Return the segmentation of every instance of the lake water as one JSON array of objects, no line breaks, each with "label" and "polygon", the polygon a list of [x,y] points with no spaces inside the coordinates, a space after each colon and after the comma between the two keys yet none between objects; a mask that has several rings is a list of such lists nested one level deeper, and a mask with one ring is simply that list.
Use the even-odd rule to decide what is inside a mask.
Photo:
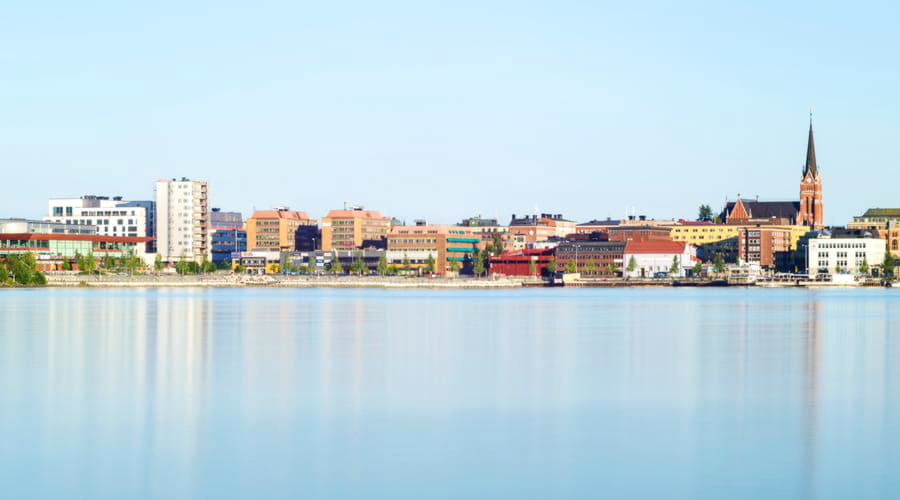
[{"label": "lake water", "polygon": [[622,289],[441,291],[210,289],[0,290],[0,498],[172,499],[274,498],[537,498],[900,498],[900,292],[889,290]]}]

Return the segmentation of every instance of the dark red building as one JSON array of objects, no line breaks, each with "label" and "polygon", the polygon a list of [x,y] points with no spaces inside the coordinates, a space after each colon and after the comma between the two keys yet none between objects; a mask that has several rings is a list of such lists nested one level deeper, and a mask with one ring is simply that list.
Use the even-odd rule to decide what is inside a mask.
[{"label": "dark red building", "polygon": [[490,258],[490,270],[491,274],[510,276],[541,276],[545,274],[547,264],[553,257],[554,249],[528,249],[511,252],[506,252]]}]

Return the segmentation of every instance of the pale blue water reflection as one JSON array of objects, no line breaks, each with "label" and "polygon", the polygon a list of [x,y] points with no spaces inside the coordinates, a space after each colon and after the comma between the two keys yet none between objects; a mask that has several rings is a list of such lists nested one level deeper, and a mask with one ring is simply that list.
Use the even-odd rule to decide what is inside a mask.
[{"label": "pale blue water reflection", "polygon": [[269,290],[47,290],[0,290],[0,491],[4,498],[881,498],[900,496],[900,292],[888,290],[523,290],[495,291]]}]

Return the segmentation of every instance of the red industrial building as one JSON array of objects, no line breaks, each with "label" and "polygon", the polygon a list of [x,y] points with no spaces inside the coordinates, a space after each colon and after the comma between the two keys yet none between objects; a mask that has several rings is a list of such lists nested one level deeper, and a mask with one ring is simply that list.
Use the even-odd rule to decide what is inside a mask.
[{"label": "red industrial building", "polygon": [[490,271],[492,274],[509,276],[541,276],[545,274],[546,267],[548,263],[553,257],[554,253],[554,249],[528,249],[511,252],[506,252],[490,258]]}]

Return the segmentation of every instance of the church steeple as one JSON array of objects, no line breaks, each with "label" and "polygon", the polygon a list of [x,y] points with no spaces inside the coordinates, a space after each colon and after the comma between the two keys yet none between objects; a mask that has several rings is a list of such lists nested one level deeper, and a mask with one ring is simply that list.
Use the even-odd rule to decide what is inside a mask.
[{"label": "church steeple", "polygon": [[805,225],[815,229],[823,229],[822,179],[818,171],[818,166],[816,160],[811,113],[806,160],[800,184],[800,195],[799,210],[797,220],[798,224]]},{"label": "church steeple", "polygon": [[812,119],[812,115],[810,112],[810,119],[806,162],[803,173],[803,176],[811,175],[815,178],[818,174],[813,134]]}]

